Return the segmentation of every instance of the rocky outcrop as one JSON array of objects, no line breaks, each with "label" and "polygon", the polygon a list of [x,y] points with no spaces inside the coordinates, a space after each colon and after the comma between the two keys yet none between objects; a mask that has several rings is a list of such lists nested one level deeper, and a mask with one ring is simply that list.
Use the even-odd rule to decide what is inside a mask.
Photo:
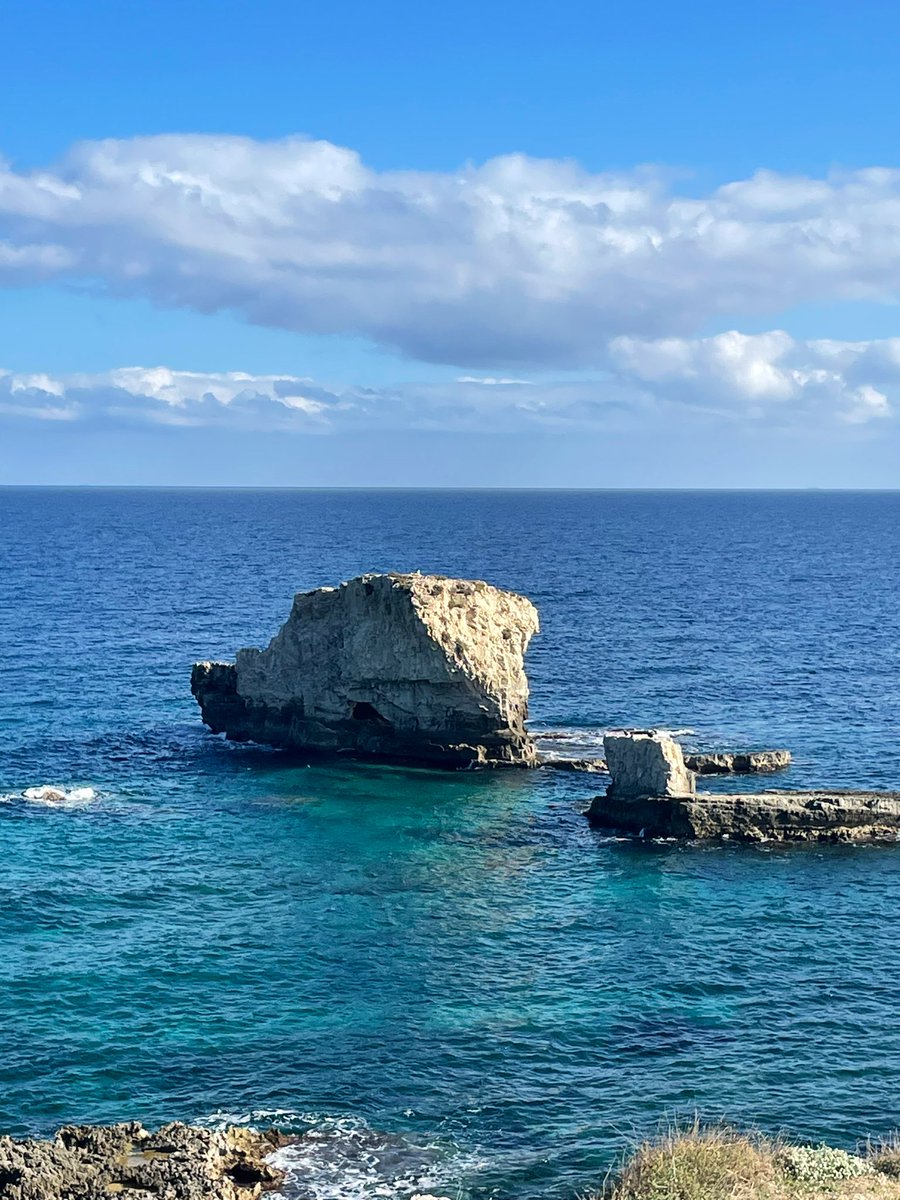
[{"label": "rocky outcrop", "polygon": [[689,752],[684,755],[685,765],[693,772],[700,775],[771,773],[787,768],[792,762],[791,751],[784,749],[741,752]]},{"label": "rocky outcrop", "polygon": [[523,658],[531,637],[540,628],[535,608],[525,597],[476,581],[415,574],[371,574],[341,585],[296,595],[288,620],[266,648],[238,650],[235,664],[206,662],[194,665],[191,685],[207,726],[236,740],[250,740],[284,748],[451,767],[537,765],[535,748],[526,729],[528,687]]},{"label": "rocky outcrop", "polygon": [[769,841],[792,842],[849,842],[862,841],[895,842],[900,840],[900,793],[876,793],[860,791],[783,791],[748,794],[699,794],[688,797],[644,797],[625,800],[607,794],[595,797],[588,811],[588,820],[597,827],[653,838],[716,839],[749,842]]},{"label": "rocky outcrop", "polygon": [[136,1122],[109,1126],[70,1126],[60,1129],[53,1140],[0,1138],[0,1200],[97,1200],[114,1195],[119,1200],[256,1200],[281,1184],[284,1175],[265,1160],[282,1142],[276,1133],[262,1134],[243,1128],[214,1131],[173,1123],[152,1134]]},{"label": "rocky outcrop", "polygon": [[850,841],[900,841],[900,794],[844,791],[773,791],[741,795],[696,794],[694,776],[685,766],[681,749],[671,738],[656,731],[622,731],[603,739],[612,781],[605,794],[594,798],[586,816],[595,826],[651,838],[667,838],[837,842]]},{"label": "rocky outcrop", "polygon": [[646,796],[666,797],[692,795],[695,789],[694,776],[685,765],[681,746],[670,737],[655,730],[627,730],[610,732],[604,736],[605,759],[611,778],[608,794],[623,802]]}]

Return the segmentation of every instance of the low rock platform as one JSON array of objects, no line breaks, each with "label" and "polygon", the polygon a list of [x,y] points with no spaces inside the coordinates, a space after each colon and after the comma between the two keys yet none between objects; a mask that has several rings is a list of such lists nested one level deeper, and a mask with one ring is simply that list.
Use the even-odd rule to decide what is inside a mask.
[{"label": "low rock platform", "polygon": [[650,838],[713,839],[747,842],[775,841],[786,842],[900,842],[900,792],[880,793],[861,791],[804,791],[774,790],[752,794],[719,794],[703,793],[682,797],[646,797],[621,800],[607,795],[595,796],[587,813],[591,825]]},{"label": "low rock platform", "polygon": [[0,1200],[101,1200],[110,1196],[122,1200],[258,1200],[281,1185],[283,1173],[265,1161],[283,1141],[277,1133],[262,1134],[239,1126],[217,1132],[173,1122],[152,1134],[137,1122],[102,1126],[67,1126],[60,1129],[52,1140],[0,1138]]},{"label": "low rock platform", "polygon": [[772,773],[787,768],[792,762],[791,751],[784,749],[742,752],[689,752],[684,754],[684,762],[688,769],[700,775]]}]

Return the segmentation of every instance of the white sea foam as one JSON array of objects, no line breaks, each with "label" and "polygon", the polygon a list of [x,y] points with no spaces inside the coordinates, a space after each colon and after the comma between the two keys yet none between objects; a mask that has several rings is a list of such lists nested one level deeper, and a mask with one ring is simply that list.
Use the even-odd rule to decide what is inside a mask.
[{"label": "white sea foam", "polygon": [[388,1197],[397,1200],[449,1200],[461,1195],[460,1180],[485,1164],[477,1155],[465,1153],[447,1142],[374,1130],[361,1118],[279,1110],[257,1110],[240,1113],[217,1112],[205,1122],[217,1127],[239,1124],[261,1127],[273,1125],[286,1133],[296,1132],[298,1140],[272,1154],[269,1161],[287,1173],[282,1192],[272,1194],[283,1200],[371,1200]]},{"label": "white sea foam", "polygon": [[81,807],[89,804],[97,798],[97,793],[93,788],[87,787],[68,788],[45,784],[26,788],[17,793],[6,793],[0,796],[0,801],[5,802],[25,801],[30,803],[52,807]]},{"label": "white sea foam", "polygon": [[[603,727],[559,727],[551,729],[532,728],[531,732],[541,757],[546,760],[571,759],[585,759],[603,757],[604,753],[603,738],[611,729]],[[676,739],[691,737],[696,734],[696,730],[689,728],[663,729],[659,727],[659,732]]]}]

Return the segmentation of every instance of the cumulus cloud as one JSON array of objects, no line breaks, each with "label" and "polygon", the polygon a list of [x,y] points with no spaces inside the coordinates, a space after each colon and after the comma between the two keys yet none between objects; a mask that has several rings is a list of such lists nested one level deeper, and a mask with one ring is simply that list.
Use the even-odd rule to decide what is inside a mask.
[{"label": "cumulus cloud", "polygon": [[267,143],[229,136],[169,135],[79,143],[53,168],[23,173],[0,163],[0,283],[66,279],[205,312],[230,309],[259,324],[301,331],[360,334],[416,358],[474,368],[604,366],[610,338],[688,338],[718,318],[778,311],[789,305],[821,299],[897,301],[900,288],[900,171],[873,169],[808,179],[763,172],[695,198],[675,194],[660,173],[592,174],[573,163],[509,155],[450,173],[375,172],[350,149],[297,137]]},{"label": "cumulus cloud", "polygon": [[797,341],[781,330],[754,336],[731,332],[700,339],[614,339],[609,348],[608,369],[600,375],[556,380],[469,375],[445,382],[405,383],[389,387],[334,387],[296,376],[185,372],[163,368],[124,368],[94,375],[0,374],[0,420],[215,427],[324,433],[364,429],[412,429],[495,431],[589,429],[628,425],[634,428],[688,414],[722,422],[764,423],[771,428],[843,428],[891,419],[900,403],[900,338],[871,342]]}]

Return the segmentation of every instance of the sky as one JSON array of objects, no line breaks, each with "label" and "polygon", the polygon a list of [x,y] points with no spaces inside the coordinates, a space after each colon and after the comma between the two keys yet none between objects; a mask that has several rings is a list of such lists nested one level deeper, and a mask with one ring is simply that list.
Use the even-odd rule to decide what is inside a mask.
[{"label": "sky", "polygon": [[730,6],[686,0],[419,3],[275,0],[0,0],[4,61],[0,106],[0,484],[577,487],[900,487],[900,77],[896,70],[900,9],[878,0]]}]

